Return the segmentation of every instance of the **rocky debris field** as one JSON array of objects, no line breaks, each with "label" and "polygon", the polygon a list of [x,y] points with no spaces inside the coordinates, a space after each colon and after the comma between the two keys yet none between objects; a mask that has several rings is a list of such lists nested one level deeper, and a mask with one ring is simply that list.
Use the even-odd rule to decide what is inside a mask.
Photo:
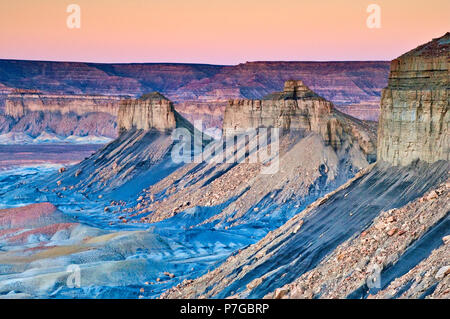
[{"label": "rocky debris field", "polygon": [[[367,284],[368,279],[374,276],[374,271],[379,270],[383,276],[383,270],[397,263],[401,257],[410,246],[448,216],[450,209],[450,179],[447,182],[416,200],[400,208],[385,211],[373,220],[372,225],[353,239],[347,241],[338,247],[330,255],[311,271],[304,274],[294,282],[278,289],[266,297],[279,298],[345,298],[361,287]],[[411,270],[408,274],[394,280],[385,291],[380,290],[375,297],[392,297],[412,279],[416,282],[402,296],[420,297],[419,291],[423,293],[433,285],[438,284],[443,280],[450,261],[450,249],[448,238],[442,245],[427,258],[422,264]],[[436,275],[442,267],[444,274]],[[414,278],[413,274],[419,277]],[[368,294],[369,298],[374,297]]]},{"label": "rocky debris field", "polygon": [[[348,240],[357,242],[362,251],[355,249],[356,263],[350,263],[348,272],[354,272],[362,258],[357,254],[372,253],[385,265],[393,262],[414,240],[424,234],[426,230],[445,216],[448,211],[448,199],[446,193],[436,200],[427,202],[423,209],[415,211],[410,219],[403,220],[388,216],[394,212],[393,208],[406,206],[409,202],[425,195],[425,191],[436,187],[448,177],[448,164],[444,162],[431,165],[424,163],[417,163],[413,166],[402,168],[395,168],[380,164],[370,167],[336,190],[318,200],[277,229],[269,233],[257,243],[231,256],[222,265],[194,281],[182,283],[161,296],[165,298],[221,298],[235,296],[242,298],[255,298],[262,297],[294,282],[309,272],[314,273],[321,269],[321,263],[334,262],[337,266],[330,266],[330,274],[326,273],[331,282],[324,281],[324,285],[349,285],[348,291],[330,290],[345,297],[363,284],[366,277],[363,273],[355,273],[354,277],[345,277],[343,281],[338,280],[331,275],[336,271],[335,276],[342,279],[337,267],[345,266],[343,262],[349,258],[348,263],[352,261],[352,246],[349,252],[342,248],[342,254],[338,260],[335,251]],[[372,223],[379,225],[380,230],[371,228],[380,244],[363,235],[362,240],[369,239],[368,243],[355,239],[366,231]],[[303,291],[311,297],[316,296],[321,297],[321,272],[317,277],[317,288]],[[419,221],[414,220],[414,214],[422,216],[423,224],[417,229],[413,229]],[[387,240],[391,243],[392,255],[397,257],[391,257],[382,242]],[[427,214],[431,208],[438,210],[437,216],[428,218]],[[408,214],[408,208],[402,208],[395,212],[399,214]],[[291,290],[284,289],[282,294],[287,294]],[[421,206],[413,201],[411,208],[415,205]],[[447,206],[440,210],[443,203]],[[343,268],[342,277],[346,274]],[[337,258],[329,258],[330,254]],[[362,199],[361,194],[366,194]]]}]

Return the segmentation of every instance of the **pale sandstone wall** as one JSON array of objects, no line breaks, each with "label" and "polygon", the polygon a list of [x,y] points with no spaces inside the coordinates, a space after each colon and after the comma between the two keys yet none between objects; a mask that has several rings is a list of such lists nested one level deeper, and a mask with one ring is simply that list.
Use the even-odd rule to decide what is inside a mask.
[{"label": "pale sandstone wall", "polygon": [[450,32],[442,37],[419,47],[392,61],[388,87],[383,90],[382,95],[378,137],[378,159],[388,162],[394,165],[407,165],[417,159],[429,162],[434,162],[440,160],[449,160],[449,135],[448,126],[450,121],[449,106],[449,99],[450,79],[449,75],[450,45]]},{"label": "pale sandstone wall", "polygon": [[261,100],[231,100],[224,113],[223,132],[245,130],[250,128],[269,127],[274,127],[286,130],[296,130],[316,133],[322,137],[326,144],[333,146],[336,150],[346,143],[358,143],[365,153],[375,156],[375,136],[363,122],[345,115],[334,109],[333,104],[319,96],[304,85],[302,81],[286,81],[284,91],[269,95]]},{"label": "pale sandstone wall", "polygon": [[154,129],[160,131],[167,131],[175,128],[176,124],[173,103],[165,98],[143,98],[139,99],[129,99],[121,101],[118,113],[118,119],[117,117],[119,133],[133,129],[146,130]]},{"label": "pale sandstone wall", "polygon": [[116,116],[118,109],[118,105],[121,98],[119,97],[92,95],[68,95],[46,94],[13,94],[8,95],[5,104],[5,114],[10,116],[17,120],[30,112],[44,111],[53,112],[58,112],[62,114],[73,113],[77,115],[81,115],[94,112],[107,113]]}]

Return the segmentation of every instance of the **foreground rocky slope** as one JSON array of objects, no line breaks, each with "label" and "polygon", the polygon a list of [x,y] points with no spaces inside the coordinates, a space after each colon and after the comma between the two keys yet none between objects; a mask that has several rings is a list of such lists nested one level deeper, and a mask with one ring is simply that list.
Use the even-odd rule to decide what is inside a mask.
[{"label": "foreground rocky slope", "polygon": [[[369,294],[377,293],[377,297],[390,298],[401,295],[418,298],[445,277],[445,269],[449,266],[450,258],[449,242],[441,240],[449,229],[450,192],[450,182],[448,181],[432,191],[400,208],[385,211],[373,220],[372,225],[366,229],[355,238],[347,241],[339,246],[316,267],[293,282],[272,293],[267,297],[306,298],[320,298],[371,297]],[[415,283],[411,288],[410,273],[404,278],[399,278],[409,270],[404,253],[419,259],[428,255],[435,246],[438,250],[430,254],[438,254],[440,258],[439,263],[430,267],[430,262],[424,262],[432,273],[428,275],[423,274],[424,269],[420,265],[422,275],[416,270],[411,271],[416,274]],[[428,281],[417,286],[423,277],[430,277]],[[376,282],[371,283],[367,281],[371,275]],[[383,269],[376,279],[376,269]],[[405,290],[415,291],[415,296]],[[440,271],[444,271],[442,275],[436,275]]]},{"label": "foreground rocky slope", "polygon": [[[448,99],[438,99],[437,104],[427,103],[430,115],[411,119],[411,109],[416,112],[415,106],[420,105],[422,97],[414,91],[423,90],[432,95],[441,96],[440,85],[448,90],[448,78],[441,70],[448,70],[448,33],[443,38],[437,39],[412,51],[393,62],[391,79],[396,77],[397,65],[409,65],[409,57],[414,56],[416,65],[422,66],[430,59],[444,63],[437,68],[421,67],[413,72],[408,72],[407,89],[415,92],[404,95],[408,99],[392,100],[390,94],[384,94],[382,103],[385,107],[379,125],[378,148],[379,162],[358,173],[356,177],[311,205],[257,243],[231,256],[221,265],[198,279],[183,282],[161,296],[167,298],[229,297],[320,298],[340,297],[359,298],[374,294],[378,297],[444,297],[448,295],[448,265],[449,251],[447,243],[449,233],[448,220],[449,207],[448,188],[449,169],[448,154],[448,145],[441,142],[441,135],[448,142],[448,131],[443,128],[448,126]],[[374,270],[378,270],[379,279],[371,282]],[[374,283],[380,284],[376,290],[370,290]],[[444,49],[434,49],[440,44],[444,44]],[[400,134],[405,131],[409,133],[408,138]],[[436,131],[436,118],[440,123]],[[419,145],[423,140],[425,147]]]},{"label": "foreground rocky slope", "polygon": [[[361,172],[357,176],[335,191],[323,197],[298,214],[281,227],[270,233],[257,243],[228,258],[226,262],[202,277],[192,281],[186,281],[162,296],[166,298],[222,298],[234,296],[245,298],[261,298],[272,292],[277,299],[291,291],[285,288],[278,290],[318,266],[322,259],[332,252],[341,244],[356,234],[360,234],[380,213],[405,204],[423,194],[425,189],[429,189],[445,180],[449,167],[447,163],[440,163],[430,166],[422,162],[414,167],[400,168],[393,168],[379,164]],[[333,271],[322,279],[331,285],[338,278],[346,284],[349,277],[330,266]],[[320,297],[319,292],[311,290],[306,286],[303,297]],[[338,262],[340,268],[351,255],[348,249],[341,249],[347,253]],[[364,272],[353,274],[358,282],[364,282]],[[351,263],[351,271],[358,267],[356,263]],[[444,216],[449,211],[443,211]],[[322,287],[319,282],[316,287]]]}]

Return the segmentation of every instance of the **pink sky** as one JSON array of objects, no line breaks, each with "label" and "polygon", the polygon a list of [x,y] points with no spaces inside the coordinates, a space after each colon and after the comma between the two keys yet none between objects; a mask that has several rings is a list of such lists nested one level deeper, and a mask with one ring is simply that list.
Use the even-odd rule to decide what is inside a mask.
[{"label": "pink sky", "polygon": [[[390,60],[419,45],[450,31],[450,0],[388,0],[384,1],[338,0],[170,0],[13,0],[0,0],[0,58],[67,61],[120,62],[186,62],[224,64],[235,64],[248,61],[271,60],[322,61],[337,60]],[[81,6],[81,29],[69,29],[66,25],[66,8],[71,2]],[[366,26],[367,6],[373,3],[381,6],[381,29],[370,29]]]}]

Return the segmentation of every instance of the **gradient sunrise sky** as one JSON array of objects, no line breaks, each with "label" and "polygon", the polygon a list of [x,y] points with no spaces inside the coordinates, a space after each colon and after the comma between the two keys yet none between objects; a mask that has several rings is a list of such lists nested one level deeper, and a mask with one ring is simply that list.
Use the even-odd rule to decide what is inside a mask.
[{"label": "gradient sunrise sky", "polygon": [[[390,60],[419,45],[450,31],[450,0],[387,0],[381,1],[341,0],[128,0],[0,0],[0,58],[38,60],[107,62],[184,62],[222,64],[234,64],[250,61],[274,60],[307,61],[355,60]],[[81,6],[81,29],[69,29],[65,23],[69,15],[66,11],[67,6],[73,3]],[[381,29],[369,29],[366,25],[368,4],[378,4],[381,8]]]}]

